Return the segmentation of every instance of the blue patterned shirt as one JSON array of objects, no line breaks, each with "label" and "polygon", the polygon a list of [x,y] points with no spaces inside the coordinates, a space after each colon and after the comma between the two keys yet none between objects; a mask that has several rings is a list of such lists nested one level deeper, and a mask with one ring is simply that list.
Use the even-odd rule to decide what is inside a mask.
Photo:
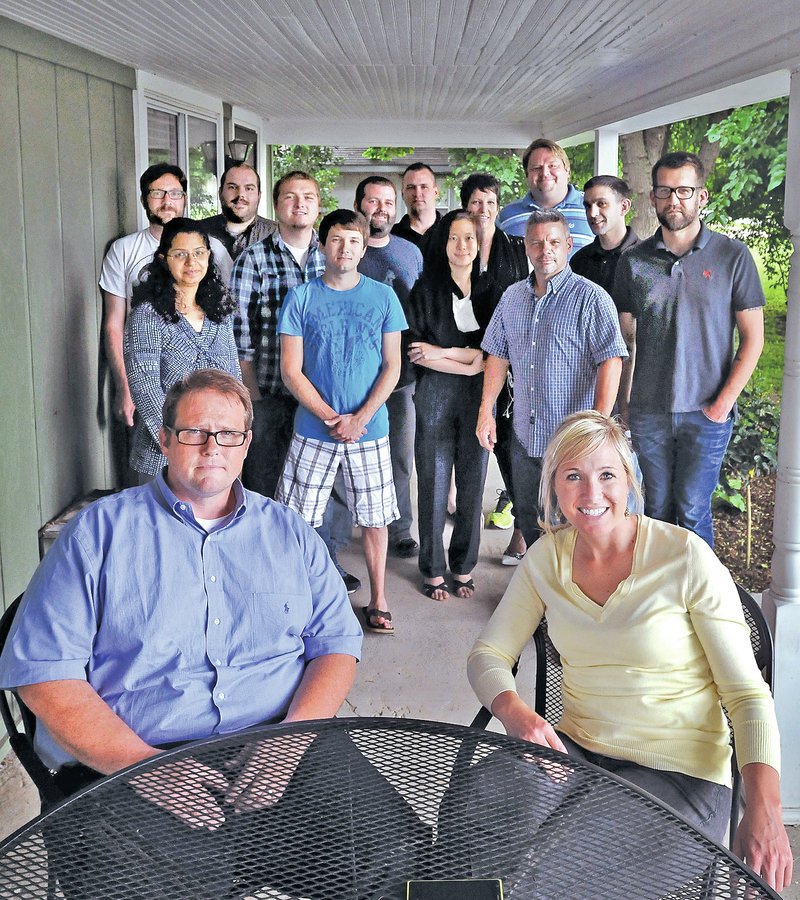
[{"label": "blue patterned shirt", "polygon": [[[573,244],[570,256],[593,240],[594,236],[589,227],[583,205],[583,193],[570,184],[564,201],[552,207],[564,216],[568,223]],[[497,225],[507,234],[524,237],[527,223],[532,212],[543,208],[533,200],[529,191],[525,196],[503,207],[497,219]]]},{"label": "blue patterned shirt", "polygon": [[238,348],[240,360],[253,364],[259,388],[263,395],[289,394],[282,381],[280,370],[280,340],[277,333],[278,320],[284,299],[291,288],[312,280],[324,273],[325,261],[315,233],[312,240],[305,266],[302,270],[278,231],[261,241],[250,246],[235,260],[230,279],[230,292],[238,307],[234,322],[234,334]]},{"label": "blue patterned shirt", "polygon": [[611,298],[603,289],[573,272],[568,265],[550,280],[545,295],[538,299],[534,292],[534,275],[514,284],[505,291],[493,315],[482,344],[482,350],[510,362],[514,380],[514,430],[519,441],[531,457],[541,457],[552,434],[566,415],[593,407],[597,366],[608,359],[627,356],[626,346],[621,335],[616,309]]},{"label": "blue patterned shirt", "polygon": [[[235,510],[221,527],[209,533],[196,521],[190,504],[177,499],[160,474],[154,482],[97,500],[68,524],[33,576],[0,659],[0,684],[5,688],[64,679],[86,681],[124,722],[148,744],[160,745],[226,733],[284,717],[309,661],[333,653],[360,657],[362,634],[341,580],[320,537],[294,512],[234,482]],[[71,759],[40,723],[36,731],[36,748],[47,766],[57,768]]]}]

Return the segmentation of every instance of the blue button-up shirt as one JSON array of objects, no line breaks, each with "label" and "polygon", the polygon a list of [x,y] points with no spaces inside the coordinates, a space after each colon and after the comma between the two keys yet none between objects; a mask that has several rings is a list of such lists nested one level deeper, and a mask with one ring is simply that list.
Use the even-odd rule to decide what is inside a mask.
[{"label": "blue button-up shirt", "polygon": [[507,288],[493,315],[481,346],[488,353],[510,362],[514,381],[514,432],[530,457],[541,457],[552,434],[566,415],[593,407],[597,367],[607,359],[627,356],[626,346],[621,335],[616,310],[610,297],[602,288],[574,274],[568,265],[549,281],[544,296],[537,298],[534,291],[535,274]]},{"label": "blue button-up shirt", "polygon": [[[589,227],[583,205],[583,193],[570,184],[565,198],[553,208],[564,216],[568,224],[573,241],[573,245],[570,256],[593,240],[594,236]],[[498,215],[497,224],[507,234],[524,237],[528,220],[532,212],[543,208],[533,200],[529,191],[525,196],[505,206]]]},{"label": "blue button-up shirt", "polygon": [[[98,500],[69,524],[34,574],[0,660],[0,685],[7,687],[64,679],[87,680],[111,709],[148,743],[156,745],[226,733],[284,716],[310,659],[332,653],[360,656],[362,634],[341,580],[321,539],[291,510],[235,484],[236,508],[222,528],[208,533],[196,522],[190,505],[178,500],[160,476],[153,483]],[[71,759],[42,726],[36,730],[37,752],[54,769]]]}]

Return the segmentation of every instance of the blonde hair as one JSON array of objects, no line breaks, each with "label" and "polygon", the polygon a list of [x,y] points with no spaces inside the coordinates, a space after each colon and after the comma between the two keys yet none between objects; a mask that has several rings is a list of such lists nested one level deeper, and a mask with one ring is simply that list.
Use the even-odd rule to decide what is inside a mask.
[{"label": "blonde hair", "polygon": [[554,487],[556,472],[566,462],[585,458],[606,444],[616,451],[627,477],[629,488],[633,493],[637,507],[641,507],[642,495],[637,478],[631,447],[621,424],[617,419],[606,416],[594,410],[586,410],[566,417],[552,436],[544,453],[539,492],[539,503],[542,514],[538,524],[548,534],[567,526],[558,505]]}]

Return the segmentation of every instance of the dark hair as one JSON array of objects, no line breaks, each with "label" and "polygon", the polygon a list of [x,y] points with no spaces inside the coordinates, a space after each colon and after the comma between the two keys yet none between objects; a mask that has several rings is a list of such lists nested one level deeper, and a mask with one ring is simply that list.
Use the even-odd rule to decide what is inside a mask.
[{"label": "dark hair", "polygon": [[255,175],[259,192],[261,192],[261,184],[260,177],[256,169],[248,163],[242,162],[231,162],[225,169],[220,179],[219,189],[222,190],[224,184],[229,172],[234,168],[243,168],[251,170]]},{"label": "dark hair", "polygon": [[151,184],[165,175],[172,175],[179,181],[183,191],[187,192],[187,179],[182,169],[176,165],[168,163],[159,163],[150,166],[143,172],[140,178],[140,194],[142,203],[146,206],[147,196]]},{"label": "dark hair", "polygon": [[583,187],[583,191],[585,192],[595,187],[605,186],[612,190],[619,200],[631,198],[631,191],[629,185],[622,179],[616,176],[610,175],[596,175],[588,180]]},{"label": "dark hair", "polygon": [[396,196],[397,191],[393,182],[388,178],[378,175],[372,175],[363,179],[357,186],[355,196],[355,207],[360,210],[360,205],[364,197],[366,187],[371,184],[377,184],[390,186],[394,191]]},{"label": "dark hair", "polygon": [[280,177],[273,187],[273,203],[277,205],[281,189],[288,182],[294,180],[303,180],[313,182],[317,195],[318,201],[322,199],[318,182],[306,172],[301,170],[293,170]]},{"label": "dark hair", "polygon": [[[164,225],[159,246],[152,261],[146,268],[141,281],[134,286],[131,304],[132,308],[148,302],[166,322],[174,323],[180,320],[175,307],[177,293],[173,278],[165,258],[178,234],[198,234],[210,251],[209,237],[202,222],[186,218],[175,218]],[[226,287],[221,279],[213,257],[209,256],[208,269],[197,290],[196,302],[210,320],[218,324],[234,310],[234,304]]]},{"label": "dark hair", "polygon": [[407,173],[417,171],[428,170],[434,178],[434,183],[436,178],[435,174],[430,166],[422,162],[415,162],[406,167],[402,174],[401,178],[404,178]]},{"label": "dark hair", "polygon": [[559,144],[549,139],[541,138],[533,141],[525,150],[522,157],[522,166],[527,174],[529,158],[536,149],[547,149],[559,158],[567,172],[571,171],[568,157],[563,148]]},{"label": "dark hair", "polygon": [[449,261],[447,255],[447,247],[450,235],[450,228],[455,221],[466,220],[474,225],[472,217],[466,210],[457,209],[447,213],[429,232],[430,237],[426,244],[424,256],[424,276],[440,282],[448,283],[451,276]]},{"label": "dark hair", "polygon": [[470,174],[461,186],[460,191],[461,206],[466,209],[470,199],[474,191],[493,192],[496,196],[499,205],[500,199],[501,186],[498,178],[486,172]]},{"label": "dark hair", "polygon": [[651,175],[652,185],[655,189],[657,185],[657,179],[659,170],[663,168],[675,170],[688,166],[692,167],[695,171],[699,187],[704,187],[706,176],[705,168],[699,157],[693,153],[681,151],[666,153],[655,164],[652,169]]},{"label": "dark hair", "polygon": [[162,408],[162,423],[169,428],[174,428],[177,407],[181,399],[188,394],[205,390],[210,390],[228,396],[235,396],[241,401],[245,414],[245,430],[250,430],[253,419],[253,410],[252,401],[248,390],[239,380],[222,370],[207,368],[193,371],[185,375],[168,389]]},{"label": "dark hair", "polygon": [[525,236],[527,236],[531,228],[536,225],[556,223],[561,224],[565,231],[566,236],[570,237],[570,230],[569,225],[565,217],[559,210],[551,208],[542,208],[533,210],[526,224]]},{"label": "dark hair", "polygon": [[337,209],[325,216],[320,223],[318,236],[320,245],[325,245],[330,229],[337,226],[359,231],[363,236],[365,247],[369,238],[370,232],[366,217],[361,213],[355,210],[343,209]]}]

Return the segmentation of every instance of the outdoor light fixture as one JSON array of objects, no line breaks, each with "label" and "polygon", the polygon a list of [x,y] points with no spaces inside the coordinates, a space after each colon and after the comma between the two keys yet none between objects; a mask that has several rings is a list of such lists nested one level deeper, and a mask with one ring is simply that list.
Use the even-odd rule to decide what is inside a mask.
[{"label": "outdoor light fixture", "polygon": [[228,141],[228,149],[230,158],[237,163],[241,163],[245,161],[250,152],[253,147],[253,143],[237,139]]}]

